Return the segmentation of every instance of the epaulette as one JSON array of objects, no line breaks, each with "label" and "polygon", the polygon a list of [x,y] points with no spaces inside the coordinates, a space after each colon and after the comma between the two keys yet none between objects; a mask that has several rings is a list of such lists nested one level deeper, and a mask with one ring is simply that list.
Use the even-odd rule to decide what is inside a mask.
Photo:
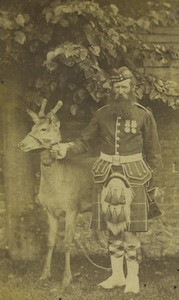
[{"label": "epaulette", "polygon": [[108,105],[103,106],[96,111],[99,111],[109,106],[111,104],[106,104]]},{"label": "epaulette", "polygon": [[150,110],[147,109],[147,108],[140,104],[136,102],[134,104],[144,110],[148,113],[151,113]]}]

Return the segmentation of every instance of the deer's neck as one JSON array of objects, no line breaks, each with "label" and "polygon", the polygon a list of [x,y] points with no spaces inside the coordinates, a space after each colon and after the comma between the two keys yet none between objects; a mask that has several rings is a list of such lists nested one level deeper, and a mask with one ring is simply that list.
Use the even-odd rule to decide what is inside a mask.
[{"label": "deer's neck", "polygon": [[51,149],[44,149],[46,150],[42,150],[41,155],[41,160],[42,164],[47,165],[51,165],[54,161],[55,160],[51,157],[50,150]]}]

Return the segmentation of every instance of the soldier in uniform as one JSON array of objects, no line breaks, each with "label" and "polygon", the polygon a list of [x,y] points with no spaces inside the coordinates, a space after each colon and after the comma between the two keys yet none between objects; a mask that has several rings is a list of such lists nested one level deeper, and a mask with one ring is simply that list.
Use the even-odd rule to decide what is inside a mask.
[{"label": "soldier in uniform", "polygon": [[[71,151],[76,154],[81,153],[87,150],[89,141],[95,138],[100,138],[100,156],[93,166],[92,171],[94,182],[99,185],[98,194],[102,195],[102,186],[109,183],[113,178],[122,178],[126,187],[132,186],[134,196],[130,206],[130,222],[123,229],[116,232],[109,229],[109,251],[111,260],[112,274],[108,279],[98,284],[105,289],[111,289],[117,286],[125,286],[125,293],[130,292],[139,293],[139,279],[138,275],[140,258],[140,242],[138,233],[147,231],[148,203],[147,199],[148,191],[156,188],[151,185],[151,178],[154,178],[157,171],[161,165],[161,151],[158,137],[156,124],[152,113],[136,102],[134,91],[135,87],[135,79],[131,71],[126,67],[122,67],[118,69],[114,69],[111,77],[112,87],[112,101],[108,104],[95,112],[89,124],[78,139],[69,143],[64,143],[59,145],[58,149],[52,149],[51,154],[60,160],[65,157],[67,153]],[[102,200],[98,197],[97,205],[93,205],[97,212],[94,211],[91,227],[100,229],[102,222],[99,201]],[[112,208],[113,205],[115,213],[117,206],[122,207],[125,202],[121,197],[116,201],[113,196],[105,199]],[[122,218],[121,214],[115,215],[113,214],[109,215],[109,210],[105,216],[106,220],[115,224]],[[125,277],[123,269],[124,265],[124,257],[127,265],[127,276]]]}]

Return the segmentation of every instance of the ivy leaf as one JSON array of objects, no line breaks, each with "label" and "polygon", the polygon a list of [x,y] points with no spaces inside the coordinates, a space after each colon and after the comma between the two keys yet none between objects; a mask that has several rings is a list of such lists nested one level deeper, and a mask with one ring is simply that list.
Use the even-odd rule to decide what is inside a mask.
[{"label": "ivy leaf", "polygon": [[4,28],[5,29],[11,29],[9,30],[14,29],[15,22],[12,21],[12,19],[11,21],[7,15],[3,15],[2,18],[0,15],[0,27]]},{"label": "ivy leaf", "polygon": [[151,24],[149,20],[145,19],[143,24],[143,28],[146,30],[148,30],[150,28],[150,24]]},{"label": "ivy leaf", "polygon": [[123,33],[121,33],[120,36],[125,40],[127,40],[127,35]]},{"label": "ivy leaf", "polygon": [[116,5],[112,4],[111,3],[110,7],[115,17],[116,16],[117,16],[119,12],[119,10]]},{"label": "ivy leaf", "polygon": [[50,85],[50,88],[53,93],[57,88],[57,83],[56,82],[52,82]]},{"label": "ivy leaf", "polygon": [[90,44],[94,44],[95,42],[95,38],[92,34],[85,32],[86,37],[88,41]]},{"label": "ivy leaf", "polygon": [[163,92],[163,87],[162,87],[156,83],[153,85],[156,87],[157,91],[161,92],[159,93]]},{"label": "ivy leaf", "polygon": [[107,81],[102,85],[104,89],[110,89],[110,87],[111,87],[109,82]]},{"label": "ivy leaf", "polygon": [[[54,52],[55,57],[63,53],[63,49],[61,47],[57,47],[54,51],[51,52]],[[50,53],[50,52],[49,51],[49,53]]]},{"label": "ivy leaf", "polygon": [[135,20],[129,17],[126,21],[125,19],[125,25],[126,27],[130,27],[134,25],[135,24]]},{"label": "ivy leaf", "polygon": [[108,31],[108,35],[116,44],[119,40],[119,36],[118,32],[115,32],[117,31],[112,28],[111,27]]},{"label": "ivy leaf", "polygon": [[83,62],[85,60],[88,54],[88,51],[85,49],[80,49],[80,58]]},{"label": "ivy leaf", "polygon": [[150,100],[154,100],[159,99],[161,98],[160,94],[155,90],[153,89],[150,94],[150,96],[149,94]]},{"label": "ivy leaf", "polygon": [[142,28],[143,26],[143,18],[140,18],[140,19],[136,21],[137,25]]},{"label": "ivy leaf", "polygon": [[136,88],[135,93],[138,99],[139,98],[141,100],[143,96],[143,90],[140,86],[139,88]]},{"label": "ivy leaf", "polygon": [[23,45],[26,40],[26,38],[25,34],[21,31],[16,31],[15,33],[15,37],[14,38],[16,42],[22,45]]},{"label": "ivy leaf", "polygon": [[120,45],[119,39],[119,35],[114,35],[111,37],[114,43],[118,45]]},{"label": "ivy leaf", "polygon": [[148,45],[144,44],[142,45],[144,49],[150,51],[150,47]]},{"label": "ivy leaf", "polygon": [[148,19],[144,18],[141,18],[137,21],[135,22],[139,25],[138,26],[146,30],[148,30],[150,26],[150,21]]},{"label": "ivy leaf", "polygon": [[54,12],[55,16],[57,16],[61,15],[63,11],[62,6],[63,5],[58,5],[60,6],[55,7]]},{"label": "ivy leaf", "polygon": [[66,14],[71,13],[73,13],[74,9],[74,6],[72,5],[65,5],[67,6],[62,6],[62,12]]},{"label": "ivy leaf", "polygon": [[73,95],[73,101],[78,104],[80,104],[84,101],[86,97],[86,93],[85,89],[78,89],[80,90],[76,90]]},{"label": "ivy leaf", "polygon": [[93,69],[94,69],[100,72],[101,72],[101,71],[100,67],[96,64],[94,64],[92,65]]},{"label": "ivy leaf", "polygon": [[168,62],[168,60],[167,59],[163,57],[161,60],[163,64],[167,64]]},{"label": "ivy leaf", "polygon": [[169,3],[164,2],[163,5],[167,8],[171,8],[171,4]]},{"label": "ivy leaf", "polygon": [[168,102],[168,106],[170,106],[174,108],[176,103],[174,99],[172,98],[174,97],[168,97],[168,101],[166,102]]},{"label": "ivy leaf", "polygon": [[155,20],[159,21],[160,20],[160,16],[159,13],[155,12],[157,11],[153,11],[152,10],[151,15]]},{"label": "ivy leaf", "polygon": [[23,16],[25,20],[25,23],[28,23],[30,20],[31,19],[29,14],[25,13]]},{"label": "ivy leaf", "polygon": [[15,19],[16,22],[19,26],[24,27],[25,23],[25,19],[23,15],[22,14],[18,14],[16,18]]},{"label": "ivy leaf", "polygon": [[57,56],[55,52],[56,50],[55,51],[51,51],[47,53],[47,61],[50,62],[51,61]]},{"label": "ivy leaf", "polygon": [[43,65],[45,65],[50,72],[56,70],[58,68],[58,64],[56,62],[48,61],[48,60],[44,62]]},{"label": "ivy leaf", "polygon": [[127,48],[126,45],[121,45],[123,52],[126,53],[127,52]]},{"label": "ivy leaf", "polygon": [[108,50],[109,54],[114,58],[116,59],[118,55],[115,49],[110,49],[112,50]]},{"label": "ivy leaf", "polygon": [[90,21],[91,27],[94,29],[96,27],[94,22],[92,21]]},{"label": "ivy leaf", "polygon": [[96,45],[91,45],[89,48],[89,49],[95,56],[99,56],[100,52],[100,47]]},{"label": "ivy leaf", "polygon": [[158,26],[159,26],[159,21],[157,19],[153,19],[153,23]]},{"label": "ivy leaf", "polygon": [[71,104],[70,111],[73,116],[75,116],[78,110],[78,106],[76,103],[72,105]]},{"label": "ivy leaf", "polygon": [[116,32],[114,28],[110,28],[108,31],[108,36],[110,37],[112,35],[116,35],[117,32]]},{"label": "ivy leaf", "polygon": [[47,12],[45,16],[46,22],[49,23],[52,19],[53,14],[51,12]]}]

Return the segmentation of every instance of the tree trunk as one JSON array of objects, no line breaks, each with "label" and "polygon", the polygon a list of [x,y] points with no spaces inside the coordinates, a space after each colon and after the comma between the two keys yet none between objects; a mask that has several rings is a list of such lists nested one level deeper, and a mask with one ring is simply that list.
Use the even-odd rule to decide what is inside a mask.
[{"label": "tree trunk", "polygon": [[10,70],[1,69],[0,94],[0,101],[2,109],[3,141],[4,160],[3,161],[3,170],[7,208],[8,238],[8,247],[10,255],[13,259],[34,259],[39,253],[39,245],[36,241],[33,232],[29,230],[29,225],[28,223],[31,204],[33,203],[34,187],[31,154],[29,153],[24,153],[18,149],[18,143],[24,138],[27,133],[27,124],[26,120],[27,116],[25,110],[26,105],[23,97],[25,88],[25,78],[23,73],[19,67],[10,65]]}]

